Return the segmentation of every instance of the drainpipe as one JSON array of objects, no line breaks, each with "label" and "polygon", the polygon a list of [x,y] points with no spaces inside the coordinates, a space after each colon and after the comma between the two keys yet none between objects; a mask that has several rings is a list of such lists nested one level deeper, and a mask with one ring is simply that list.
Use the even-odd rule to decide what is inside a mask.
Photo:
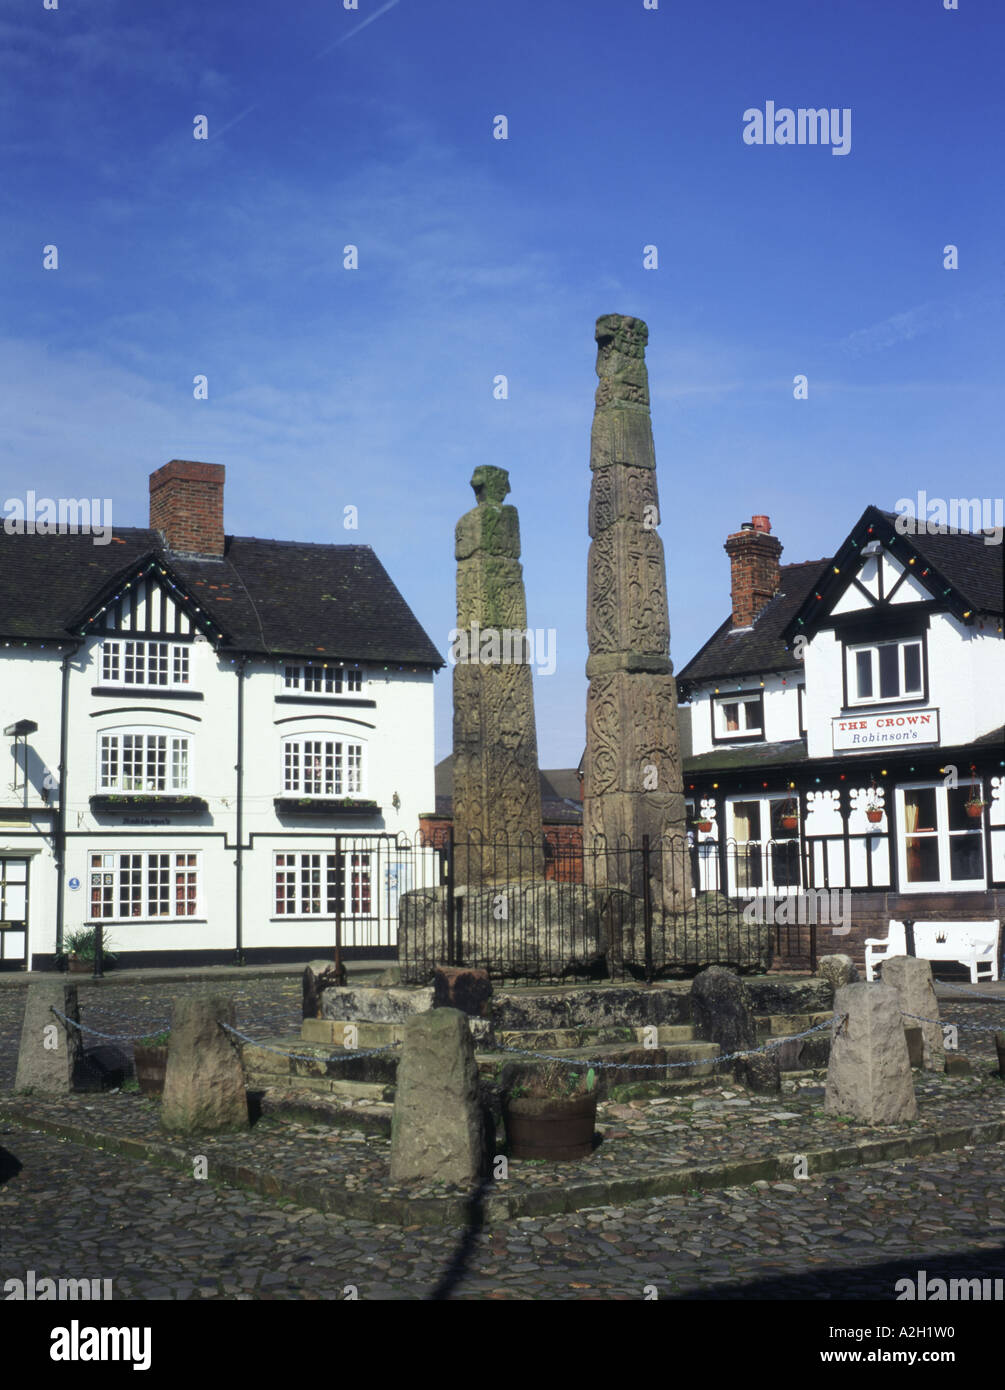
[{"label": "drainpipe", "polygon": [[56,921],[56,955],[62,950],[64,929],[66,816],[66,795],[68,776],[68,706],[70,663],[79,648],[75,647],[63,657],[61,664],[61,703],[60,726],[59,785],[59,798],[54,845],[54,855],[57,878]]},{"label": "drainpipe", "polygon": [[235,768],[236,774],[236,852],[235,865],[236,873],[235,896],[235,965],[245,965],[243,946],[243,793],[244,768],[243,749],[244,727],[244,677],[246,658],[241,657],[236,661],[237,689],[237,760]]}]

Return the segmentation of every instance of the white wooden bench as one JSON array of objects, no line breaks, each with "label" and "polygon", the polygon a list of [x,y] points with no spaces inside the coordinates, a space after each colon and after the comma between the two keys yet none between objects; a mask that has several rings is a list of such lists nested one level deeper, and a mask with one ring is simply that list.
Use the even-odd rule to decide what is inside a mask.
[{"label": "white wooden bench", "polygon": [[[950,921],[914,920],[915,955],[921,959],[957,961],[969,967],[972,983],[997,979],[998,951],[1001,921]],[[865,941],[866,980],[874,981],[876,965],[889,957],[908,954],[905,922],[890,919],[887,939],[871,938]]]}]

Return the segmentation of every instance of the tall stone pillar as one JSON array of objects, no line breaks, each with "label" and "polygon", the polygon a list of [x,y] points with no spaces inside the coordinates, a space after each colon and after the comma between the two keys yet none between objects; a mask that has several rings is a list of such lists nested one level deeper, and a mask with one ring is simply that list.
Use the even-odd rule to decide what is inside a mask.
[{"label": "tall stone pillar", "polygon": [[[591,443],[592,486],[590,495],[587,624],[589,644],[586,752],[583,789],[584,839],[588,875],[595,862],[597,881],[641,893],[643,885],[641,850],[643,835],[649,835],[652,852],[651,888],[656,909],[681,911],[690,892],[675,680],[669,656],[669,631],[664,553],[658,532],[659,512],[645,351],[649,329],[640,319],[613,314],[599,318],[596,326],[598,383]],[[635,854],[604,854],[591,863],[589,850],[629,846]]]},{"label": "tall stone pillar", "polygon": [[530,660],[534,651],[528,635],[517,509],[503,503],[510,490],[507,470],[480,465],[471,479],[478,505],[459,519],[454,537],[457,566],[457,627],[453,649],[453,825],[457,849],[455,881],[470,884],[543,876],[543,827]]}]

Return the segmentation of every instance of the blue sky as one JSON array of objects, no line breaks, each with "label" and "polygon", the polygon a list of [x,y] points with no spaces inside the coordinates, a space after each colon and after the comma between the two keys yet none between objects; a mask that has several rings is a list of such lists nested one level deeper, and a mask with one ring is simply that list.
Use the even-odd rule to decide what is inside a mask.
[{"label": "blue sky", "polygon": [[[521,521],[530,624],[557,630],[557,671],[534,679],[541,765],[575,766],[584,744],[586,522],[597,315],[618,311],[646,318],[674,662],[679,670],[729,612],[729,571],[722,541],[755,513],[768,513],[789,562],[832,554],[868,502],[890,508],[905,495],[1000,497],[1005,260],[999,130],[1005,14],[999,0],[887,0],[708,2],[620,0],[361,0],[353,12],[335,0],[269,6],[257,0],[105,0],[5,3],[0,6],[0,111],[3,121],[0,496],[110,496],[118,525],[147,524],[147,474],[174,456],[227,465],[226,529],[239,535],[371,544],[443,653],[454,618],[453,524],[473,502],[468,479],[482,462],[508,467]],[[742,112],[771,100],[779,106],[851,109],[852,148],[745,145]],[[437,757],[450,750],[450,677],[437,677]],[[42,270],[42,246],[58,245],[59,270]],[[359,246],[359,270],[343,269],[344,244]],[[643,246],[658,246],[659,270],[643,270]],[[943,269],[945,244],[959,246],[959,270]],[[344,506],[359,508],[359,530],[342,529]],[[194,116],[208,116],[209,140],[193,140]],[[497,114],[509,118],[509,140],[491,138]],[[209,399],[193,399],[195,374],[209,377]],[[493,399],[495,375],[508,376],[509,399]],[[808,376],[808,399],[793,399],[795,374]]]}]

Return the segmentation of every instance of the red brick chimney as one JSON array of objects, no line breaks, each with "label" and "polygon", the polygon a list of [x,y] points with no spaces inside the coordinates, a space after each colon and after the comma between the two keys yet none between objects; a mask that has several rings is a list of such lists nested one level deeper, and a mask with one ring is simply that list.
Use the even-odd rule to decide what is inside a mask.
[{"label": "red brick chimney", "polygon": [[167,548],[175,552],[211,557],[222,557],[224,553],[223,501],[225,470],[223,465],[174,459],[150,475],[150,527],[164,532]]},{"label": "red brick chimney", "polygon": [[729,536],[724,547],[731,561],[732,627],[737,628],[749,627],[780,586],[780,557],[783,547],[776,537],[770,534],[770,519],[765,516],[754,516],[751,522],[743,523],[740,531]]}]

